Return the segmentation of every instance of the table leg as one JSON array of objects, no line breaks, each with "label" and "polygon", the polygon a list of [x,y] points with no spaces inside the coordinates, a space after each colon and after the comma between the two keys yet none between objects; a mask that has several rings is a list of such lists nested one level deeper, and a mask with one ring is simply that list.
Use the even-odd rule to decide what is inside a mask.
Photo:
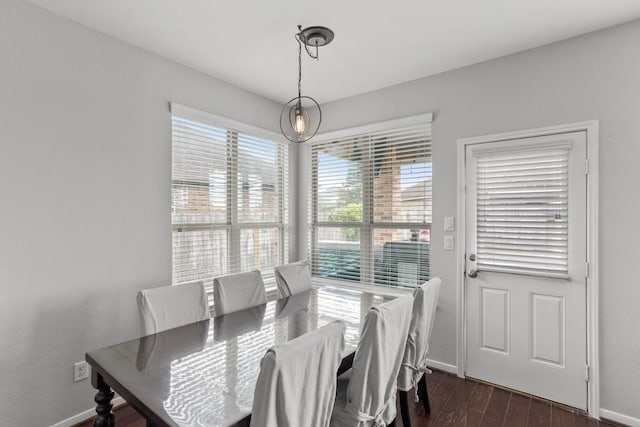
[{"label": "table leg", "polygon": [[94,399],[96,403],[96,412],[97,414],[94,418],[93,427],[114,427],[115,423],[114,416],[112,412],[112,401],[114,394],[109,385],[105,383],[103,377],[99,374],[92,370],[92,384],[98,391],[96,394]]},{"label": "table leg", "polygon": [[403,427],[411,427],[411,423],[410,419],[408,401],[408,392],[406,391],[398,390],[399,400],[399,404],[401,412],[401,416],[403,425]]}]

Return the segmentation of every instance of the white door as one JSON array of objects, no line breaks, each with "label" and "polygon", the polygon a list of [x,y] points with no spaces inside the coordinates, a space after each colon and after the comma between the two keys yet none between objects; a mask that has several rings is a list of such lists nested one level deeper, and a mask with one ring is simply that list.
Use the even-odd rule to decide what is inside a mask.
[{"label": "white door", "polygon": [[586,132],[574,132],[561,134],[471,145],[466,146],[466,356],[466,375],[582,409],[587,409],[586,270]]}]

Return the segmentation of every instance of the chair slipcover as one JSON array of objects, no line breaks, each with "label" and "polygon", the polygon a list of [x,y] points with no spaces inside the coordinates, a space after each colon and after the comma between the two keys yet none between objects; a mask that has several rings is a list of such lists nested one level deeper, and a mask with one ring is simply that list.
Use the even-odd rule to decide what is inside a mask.
[{"label": "chair slipcover", "polygon": [[311,281],[311,277],[309,263],[306,261],[300,261],[275,267],[274,272],[275,272],[276,282],[281,297],[288,297],[295,294],[306,291],[311,290],[312,286]]},{"label": "chair slipcover", "polygon": [[138,291],[137,300],[143,336],[159,332],[210,318],[210,311],[205,289],[201,281],[187,284],[149,289]]},{"label": "chair slipcover", "polygon": [[435,277],[415,289],[412,316],[405,350],[403,360],[398,379],[398,389],[402,391],[408,391],[415,387],[427,368],[426,363],[430,337],[435,315],[441,282],[440,278]]},{"label": "chair slipcover", "polygon": [[397,379],[405,347],[411,315],[412,299],[408,294],[387,302],[370,308],[365,317],[361,335],[346,388],[343,376],[339,378],[337,395],[331,425],[352,427],[385,426],[396,418],[396,401]]},{"label": "chair slipcover", "polygon": [[275,317],[278,318],[286,317],[294,313],[302,311],[308,311],[309,303],[312,291],[313,290],[308,290],[289,297],[277,300],[276,304],[275,313]]},{"label": "chair slipcover", "polygon": [[323,327],[300,336],[283,344],[270,348],[262,359],[260,373],[256,383],[250,427],[328,427],[335,400],[337,373],[344,349],[344,335],[346,328],[342,321],[334,321]]},{"label": "chair slipcover", "polygon": [[262,277],[259,270],[241,273],[220,277],[214,279],[214,301],[215,315],[218,316],[256,306],[267,302],[265,289]]}]

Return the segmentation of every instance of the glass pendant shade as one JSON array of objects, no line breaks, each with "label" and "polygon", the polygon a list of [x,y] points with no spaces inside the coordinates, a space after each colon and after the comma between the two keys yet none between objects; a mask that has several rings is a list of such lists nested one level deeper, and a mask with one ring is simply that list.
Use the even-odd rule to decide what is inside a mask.
[{"label": "glass pendant shade", "polygon": [[301,96],[292,99],[285,105],[282,111],[280,121],[280,126],[282,134],[289,140],[293,142],[305,142],[314,136],[317,132],[320,126],[322,116],[319,104],[313,98],[305,96]]},{"label": "glass pendant shade", "polygon": [[306,110],[299,105],[298,105],[293,109],[294,115],[292,125],[295,132],[299,135],[305,135],[306,130],[309,126],[309,116]]}]

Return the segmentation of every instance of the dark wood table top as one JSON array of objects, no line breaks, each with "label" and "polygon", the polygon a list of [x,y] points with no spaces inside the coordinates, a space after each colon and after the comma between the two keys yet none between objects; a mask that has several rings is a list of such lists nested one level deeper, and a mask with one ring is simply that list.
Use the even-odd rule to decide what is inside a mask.
[{"label": "dark wood table top", "polygon": [[322,287],[290,298],[269,302],[263,305],[132,340],[87,353],[86,359],[92,367],[94,379],[97,374],[114,390],[155,425],[180,426],[228,426],[245,419],[251,412],[255,385],[260,369],[260,360],[270,346],[285,342],[337,319],[343,320],[347,326],[345,337],[346,349],[344,359],[352,358],[359,339],[361,321],[369,307],[391,298],[379,295],[332,287]]}]

